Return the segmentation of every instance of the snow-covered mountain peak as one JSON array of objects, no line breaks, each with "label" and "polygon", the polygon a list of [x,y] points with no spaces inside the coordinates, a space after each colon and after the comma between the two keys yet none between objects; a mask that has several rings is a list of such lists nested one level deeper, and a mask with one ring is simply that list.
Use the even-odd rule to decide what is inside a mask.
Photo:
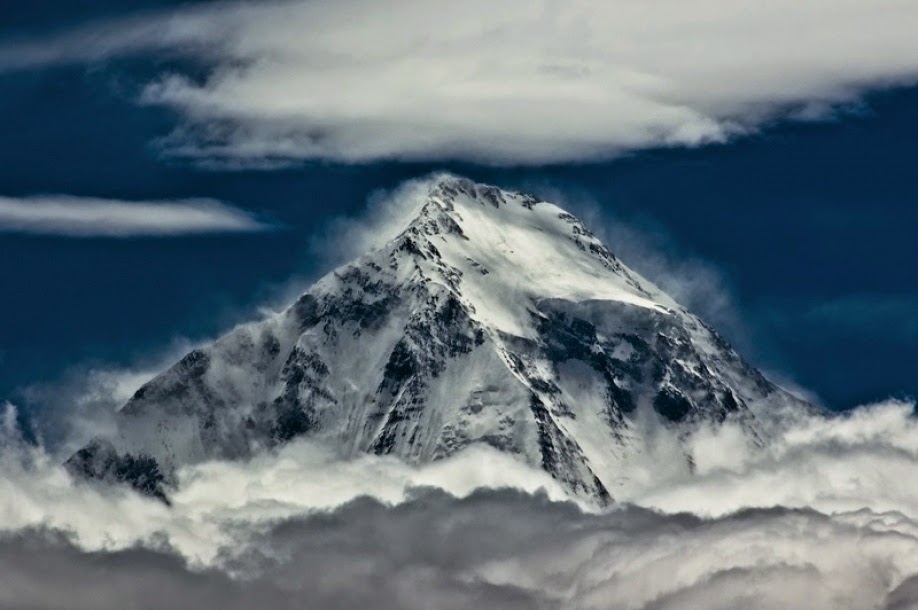
[{"label": "snow-covered mountain peak", "polygon": [[147,493],[164,496],[183,465],[214,458],[238,459],[302,436],[327,441],[345,457],[364,452],[393,455],[415,464],[443,458],[476,443],[487,444],[547,471],[574,493],[604,503],[628,474],[628,456],[639,452],[647,420],[678,431],[703,422],[735,420],[757,435],[757,416],[772,407],[806,408],[804,404],[768,381],[745,362],[713,330],[623,264],[569,212],[537,198],[448,176],[431,180],[403,230],[390,241],[323,277],[282,314],[238,327],[206,348],[195,350],[141,388],[118,414],[118,433],[112,438],[95,440],[69,459],[70,468],[90,477],[124,480]]},{"label": "snow-covered mountain peak", "polygon": [[531,330],[529,322],[533,301],[555,298],[576,302],[595,300],[622,302],[667,313],[678,307],[667,295],[623,265],[576,217],[559,207],[530,195],[509,191],[451,176],[443,176],[431,182],[426,200],[406,229],[382,249],[399,251],[415,258],[419,269],[457,291],[479,321],[507,333],[524,336]]}]

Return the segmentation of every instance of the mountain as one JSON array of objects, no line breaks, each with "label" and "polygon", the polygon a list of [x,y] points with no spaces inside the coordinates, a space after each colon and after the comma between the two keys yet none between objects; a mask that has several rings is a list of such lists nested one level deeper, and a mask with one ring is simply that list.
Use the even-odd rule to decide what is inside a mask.
[{"label": "mountain", "polygon": [[621,461],[638,438],[637,417],[653,417],[660,425],[687,429],[699,422],[739,421],[755,434],[759,414],[777,406],[805,409],[807,405],[764,378],[708,326],[621,262],[578,219],[550,202],[449,176],[431,179],[405,227],[391,242],[327,274],[281,314],[238,327],[206,348],[195,350],[138,390],[118,413],[118,434],[93,441],[70,458],[67,466],[86,477],[127,481],[144,492],[165,498],[179,466],[213,458],[240,459],[301,436],[324,439],[347,457],[363,452],[394,455],[414,464],[447,457],[473,443],[485,443],[544,469],[574,493],[605,503],[621,469]]}]

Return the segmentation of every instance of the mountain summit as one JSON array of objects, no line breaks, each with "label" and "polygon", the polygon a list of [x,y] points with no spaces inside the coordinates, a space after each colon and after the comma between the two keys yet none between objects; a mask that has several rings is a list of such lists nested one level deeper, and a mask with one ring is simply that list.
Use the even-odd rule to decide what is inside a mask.
[{"label": "mountain summit", "polygon": [[362,452],[391,454],[414,464],[444,458],[474,443],[485,443],[546,471],[575,494],[602,502],[609,500],[623,455],[639,434],[635,418],[654,417],[661,426],[683,427],[733,418],[755,431],[757,414],[768,405],[806,406],[748,365],[710,328],[646,280],[626,267],[575,217],[550,202],[451,176],[433,178],[410,223],[390,242],[322,278],[286,310],[270,318],[237,327],[210,346],[193,351],[137,391],[118,413],[118,435],[93,441],[68,460],[70,469],[88,477],[125,480],[144,492],[164,497],[178,467],[212,458],[237,459],[302,436],[324,439],[347,457]]}]

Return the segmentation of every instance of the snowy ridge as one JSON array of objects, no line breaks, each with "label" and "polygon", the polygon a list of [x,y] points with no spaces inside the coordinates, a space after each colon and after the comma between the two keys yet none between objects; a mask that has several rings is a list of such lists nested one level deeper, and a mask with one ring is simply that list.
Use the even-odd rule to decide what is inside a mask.
[{"label": "snowy ridge", "polygon": [[654,417],[661,425],[687,428],[700,421],[737,420],[754,432],[757,412],[767,407],[807,408],[803,403],[766,380],[698,319],[623,264],[571,214],[537,198],[448,176],[432,179],[424,200],[407,228],[382,247],[326,275],[284,312],[265,321],[240,326],[206,349],[196,350],[141,388],[119,413],[119,435],[94,441],[68,461],[72,469],[91,477],[125,480],[148,493],[165,497],[178,466],[212,458],[239,459],[303,435],[328,440],[346,457],[365,452],[394,455],[416,464],[448,456],[474,443],[486,443],[544,469],[577,495],[607,502],[624,472],[627,454],[640,439],[636,418]]},{"label": "snowy ridge", "polygon": [[[403,234],[403,238],[419,237],[436,246],[443,262],[464,275],[460,297],[472,306],[478,305],[477,318],[491,328],[523,337],[532,330],[528,311],[531,302],[538,299],[555,298],[578,302],[593,300],[617,301],[665,312],[676,305],[668,297],[626,268],[574,217],[555,205],[528,196],[461,181],[442,182],[432,189],[429,203],[423,208],[416,222]],[[460,239],[448,239],[450,229]]]}]

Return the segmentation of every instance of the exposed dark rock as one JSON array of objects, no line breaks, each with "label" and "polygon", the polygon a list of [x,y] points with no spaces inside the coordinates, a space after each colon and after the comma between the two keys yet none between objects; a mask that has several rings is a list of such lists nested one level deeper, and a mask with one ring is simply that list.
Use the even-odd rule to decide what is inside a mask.
[{"label": "exposed dark rock", "polygon": [[272,429],[272,438],[278,442],[285,442],[297,437],[305,434],[312,430],[315,426],[314,418],[295,402],[287,402],[278,397],[277,402],[277,411],[275,423]]},{"label": "exposed dark rock", "polygon": [[65,467],[71,474],[80,478],[93,479],[111,483],[125,483],[142,494],[154,497],[168,504],[165,487],[165,479],[156,460],[150,456],[129,454],[119,455],[111,444],[102,440],[94,440],[78,451],[65,462]]},{"label": "exposed dark rock", "polygon": [[385,367],[383,383],[380,386],[380,391],[384,388],[390,391],[401,386],[402,384],[420,371],[420,365],[408,343],[403,339],[396,344]]},{"label": "exposed dark rock", "polygon": [[313,326],[319,322],[319,309],[317,299],[312,295],[307,293],[301,296],[294,304],[292,308],[301,329],[304,330]]},{"label": "exposed dark rock", "polygon": [[668,388],[664,388],[658,392],[653,401],[653,406],[655,411],[670,421],[675,422],[679,422],[685,419],[693,409],[692,403],[679,392]]}]

